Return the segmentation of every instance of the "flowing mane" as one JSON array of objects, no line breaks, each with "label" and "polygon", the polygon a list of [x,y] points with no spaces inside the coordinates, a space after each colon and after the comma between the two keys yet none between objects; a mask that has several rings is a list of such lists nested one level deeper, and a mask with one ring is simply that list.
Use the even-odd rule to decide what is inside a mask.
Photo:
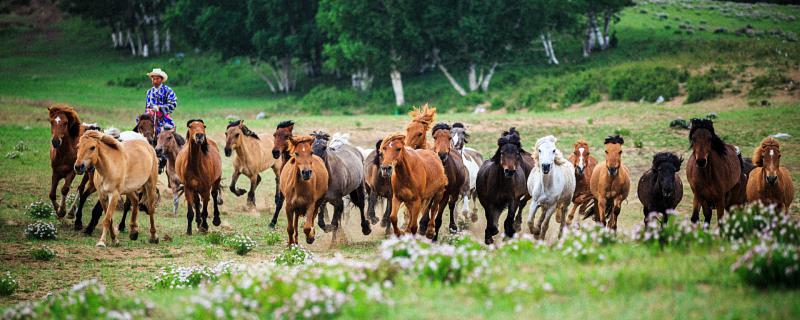
[{"label": "flowing mane", "polygon": [[617,135],[605,137],[604,144],[620,144],[620,145],[624,144],[624,140],[621,136],[617,134]]},{"label": "flowing mane", "polygon": [[759,146],[755,148],[752,158],[753,164],[758,167],[763,167],[763,150],[769,148],[776,148],[780,151],[780,144],[777,140],[772,137],[768,137],[763,140]]},{"label": "flowing mane", "polygon": [[332,149],[336,149],[342,146],[343,145],[349,144],[349,139],[350,135],[347,133],[343,133],[338,132],[334,133],[330,141],[330,143],[329,147]]},{"label": "flowing mane", "polygon": [[588,145],[588,143],[587,141],[583,139],[579,139],[573,144],[573,148],[577,148],[580,145]]},{"label": "flowing mane", "polygon": [[433,122],[436,114],[436,108],[430,108],[427,103],[419,108],[415,108],[408,114],[412,117],[412,121],[421,123],[427,127]]},{"label": "flowing mane", "polygon": [[508,131],[504,131],[502,135],[497,142],[498,147],[494,155],[492,156],[491,161],[495,163],[499,163],[502,149],[507,145],[511,145],[515,146],[520,153],[523,152],[521,145],[520,138],[515,128],[512,128]]},{"label": "flowing mane", "polygon": [[[534,159],[539,159],[539,148],[542,144],[547,143],[551,143],[555,146],[557,139],[552,135],[548,135],[537,140],[533,154]],[[567,160],[563,156],[562,152],[556,147],[555,149],[556,153],[554,160],[555,165],[560,165],[564,164]]]},{"label": "flowing mane", "polygon": [[660,152],[655,154],[652,160],[652,170],[656,170],[662,163],[670,163],[676,168],[676,172],[679,171],[683,161],[683,159],[678,157],[677,155],[671,152]]},{"label": "flowing mane", "polygon": [[398,139],[405,140],[406,137],[405,133],[401,132],[396,132],[386,136],[382,141],[379,148],[377,149],[379,150],[383,149],[383,146],[389,142]]},{"label": "flowing mane", "polygon": [[114,138],[113,136],[105,134],[99,131],[91,130],[84,133],[82,138],[90,138],[98,140],[111,148],[119,151],[121,147],[119,141]]},{"label": "flowing mane", "polygon": [[241,126],[242,133],[246,136],[251,137],[256,139],[260,139],[257,134],[252,131],[246,126],[244,125],[242,120],[238,120],[230,122],[229,123],[226,129],[229,128],[242,125]]},{"label": "flowing mane", "polygon": [[70,125],[69,130],[69,135],[73,138],[78,138],[80,131],[80,127],[81,123],[78,115],[76,111],[71,107],[65,104],[56,104],[48,107],[49,114],[49,118],[53,119],[57,113],[62,113],[66,116],[68,121]]},{"label": "flowing mane", "polygon": [[689,135],[690,144],[690,148],[693,147],[693,136],[697,130],[704,129],[708,130],[711,134],[711,148],[720,155],[726,155],[726,149],[724,141],[720,137],[716,135],[713,125],[713,121],[708,119],[704,119],[692,118],[691,121],[691,127]]},{"label": "flowing mane", "polygon": [[287,128],[293,126],[294,124],[295,123],[291,120],[286,120],[281,122],[277,125],[277,129],[283,128]]}]

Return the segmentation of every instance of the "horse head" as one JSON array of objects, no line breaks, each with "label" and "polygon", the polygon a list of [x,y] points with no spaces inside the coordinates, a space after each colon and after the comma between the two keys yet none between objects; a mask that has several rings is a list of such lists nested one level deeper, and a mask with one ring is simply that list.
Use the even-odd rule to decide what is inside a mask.
[{"label": "horse head", "polygon": [[288,151],[291,155],[291,157],[300,173],[301,178],[306,181],[310,180],[313,174],[313,157],[312,144],[315,138],[311,136],[299,136],[297,137],[290,137],[287,139]]},{"label": "horse head", "polygon": [[288,148],[288,140],[292,137],[292,133],[294,125],[294,121],[288,120],[279,123],[273,135],[275,140],[274,145],[272,152],[273,158],[278,159],[282,153],[287,152]]},{"label": "horse head", "polygon": [[79,141],[78,145],[76,161],[73,167],[77,174],[82,174],[88,171],[93,170],[99,160],[99,150],[105,146],[114,149],[119,150],[120,148],[119,142],[113,137],[95,130],[85,132]]},{"label": "horse head", "polygon": [[463,150],[464,145],[468,142],[469,135],[466,130],[463,124],[457,122],[452,125],[451,133],[452,137],[452,145],[454,149],[459,150]]},{"label": "horse head", "polygon": [[669,152],[660,152],[653,157],[651,170],[656,174],[655,182],[664,197],[671,197],[675,191],[676,187],[675,177],[676,173],[680,170],[683,160],[673,153]]},{"label": "horse head", "polygon": [[721,138],[715,134],[715,132],[712,121],[707,119],[699,119],[695,118],[691,120],[691,127],[689,135],[690,145],[696,160],[696,165],[701,168],[705,168],[708,164],[709,160],[709,154],[712,150],[721,155],[725,155],[726,151],[725,145]]},{"label": "horse head", "polygon": [[549,174],[553,164],[561,164],[558,162],[563,162],[563,157],[561,153],[557,148],[555,144],[557,140],[554,136],[551,135],[538,139],[535,145],[534,158],[538,164],[539,162],[543,174]]},{"label": "horse head", "polygon": [[174,128],[170,128],[162,131],[158,136],[155,150],[158,157],[160,158],[165,155],[165,153],[173,154],[177,154],[178,152],[185,142],[185,140],[181,136],[177,134]]},{"label": "horse head", "polygon": [[321,158],[325,159],[327,154],[328,144],[330,140],[330,135],[324,132],[320,131],[319,132],[315,131],[311,135],[314,139],[312,146],[312,152]]},{"label": "horse head", "polygon": [[201,149],[204,153],[208,150],[208,146],[206,134],[205,130],[206,126],[203,120],[199,119],[191,119],[187,123],[188,130],[186,140],[201,147]]},{"label": "horse head", "polygon": [[519,135],[513,127],[511,130],[503,132],[497,143],[498,148],[495,154],[492,158],[492,162],[498,164],[502,167],[504,175],[507,178],[513,177],[520,165],[522,152],[521,144]]},{"label": "horse head", "polygon": [[582,139],[576,142],[573,147],[574,147],[573,154],[572,158],[575,169],[578,176],[582,176],[588,163],[588,159],[590,155],[590,149],[587,142]]},{"label": "horse head", "polygon": [[770,136],[762,141],[760,146],[755,150],[752,161],[756,166],[763,167],[766,182],[770,185],[775,185],[777,182],[779,173],[781,153],[779,142]]},{"label": "horse head", "polygon": [[406,136],[401,133],[395,133],[389,135],[383,139],[379,149],[381,154],[383,155],[380,168],[382,176],[385,178],[391,177],[393,169],[398,160],[402,159],[405,151],[405,145]]},{"label": "horse head", "polygon": [[619,135],[609,136],[604,140],[606,158],[605,162],[607,167],[608,173],[612,176],[616,175],[619,171],[621,165],[622,147],[624,143],[624,139]]},{"label": "horse head", "polygon": [[78,138],[81,123],[76,111],[71,107],[62,104],[59,104],[48,107],[49,119],[51,126],[51,143],[54,148],[59,148],[63,142],[63,138],[67,135],[72,138]]},{"label": "horse head", "polygon": [[226,144],[224,150],[226,158],[232,156],[232,151],[242,145],[242,142],[245,137],[251,137],[256,139],[260,139],[257,134],[253,132],[245,125],[243,120],[236,120],[238,121],[233,121],[228,124],[225,135],[226,135]]},{"label": "horse head", "polygon": [[445,123],[439,123],[434,126],[432,130],[432,134],[434,141],[434,150],[438,155],[441,161],[446,161],[450,152],[451,146],[452,144],[451,127]]},{"label": "horse head", "polygon": [[436,108],[430,108],[427,103],[420,108],[416,108],[409,113],[413,120],[406,126],[406,139],[404,144],[414,149],[426,148],[426,133],[431,123],[434,121],[436,113]]},{"label": "horse head", "polygon": [[156,146],[156,142],[157,143],[155,119],[153,115],[149,113],[145,113],[137,117],[136,124],[132,131],[137,132],[143,135],[152,146]]}]

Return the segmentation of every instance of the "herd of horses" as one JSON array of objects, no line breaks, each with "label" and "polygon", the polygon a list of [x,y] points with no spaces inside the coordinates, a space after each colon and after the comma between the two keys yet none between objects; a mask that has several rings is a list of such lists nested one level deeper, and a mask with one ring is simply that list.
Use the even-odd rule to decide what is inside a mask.
[{"label": "herd of horses", "polygon": [[[289,245],[298,243],[299,217],[305,217],[302,227],[308,243],[315,241],[315,222],[325,232],[338,234],[347,202],[359,210],[362,233],[367,236],[375,223],[398,236],[418,233],[437,241],[445,209],[449,208],[449,232],[458,232],[458,213],[471,222],[478,221],[477,202],[484,208],[486,223],[484,243],[491,244],[499,232],[499,219],[505,210],[504,235],[509,238],[522,231],[523,209],[531,201],[527,227],[536,238],[545,239],[552,215],[560,225],[559,237],[567,225],[589,218],[615,231],[623,202],[629,197],[632,176],[623,161],[623,136],[608,136],[604,141],[605,160],[599,162],[591,153],[588,141],[577,140],[568,158],[556,147],[557,137],[548,136],[537,139],[531,152],[524,150],[520,133],[514,127],[500,133],[495,153],[487,160],[476,150],[466,146],[470,137],[462,123],[434,123],[436,109],[425,105],[410,112],[411,120],[404,132],[395,132],[376,141],[374,149],[364,149],[351,145],[346,134],[315,131],[308,135],[295,135],[293,121],[281,121],[272,135],[254,133],[240,120],[229,123],[225,132],[224,156],[234,157],[230,191],[238,197],[247,193],[247,205],[255,207],[255,193],[264,171],[273,170],[276,179],[275,210],[269,225],[274,229],[280,210],[285,206]],[[97,246],[105,246],[107,235],[116,245],[118,232],[124,230],[127,212],[131,210],[130,239],[138,239],[137,213],[143,209],[150,217],[150,243],[158,243],[154,219],[158,191],[156,187],[158,175],[166,170],[167,182],[173,196],[173,215],[177,214],[181,194],[187,203],[187,234],[191,234],[193,222],[202,233],[208,231],[208,204],[213,203],[213,225],[221,225],[219,206],[223,202],[221,156],[217,143],[207,136],[203,119],[188,120],[185,137],[170,127],[157,134],[153,117],[141,114],[133,131],[105,130],[81,122],[75,110],[65,104],[48,107],[51,130],[51,151],[52,181],[50,198],[59,218],[75,218],[74,227],[90,235],[102,216],[102,234]],[[686,177],[694,196],[691,221],[697,223],[701,209],[708,225],[716,208],[719,220],[733,206],[758,201],[788,213],[795,192],[788,169],[780,166],[780,143],[770,136],[762,141],[750,159],[743,159],[737,148],[724,142],[715,132],[711,119],[692,119],[689,135],[691,154],[686,164]],[[684,160],[672,152],[659,152],[652,157],[652,166],[639,179],[637,194],[642,204],[645,223],[657,216],[666,220],[683,198],[683,186],[679,173]],[[89,224],[84,229],[80,214],[88,195],[99,194]],[[74,206],[67,211],[65,199],[76,174],[83,174]],[[117,228],[111,220],[123,195],[123,216]],[[246,191],[235,186],[242,173],[250,180],[250,189]],[[374,210],[385,199],[384,212],[379,219]],[[57,202],[56,189],[63,178],[61,203]],[[400,207],[405,207],[404,223],[398,223]],[[327,203],[334,208],[328,223]]]}]

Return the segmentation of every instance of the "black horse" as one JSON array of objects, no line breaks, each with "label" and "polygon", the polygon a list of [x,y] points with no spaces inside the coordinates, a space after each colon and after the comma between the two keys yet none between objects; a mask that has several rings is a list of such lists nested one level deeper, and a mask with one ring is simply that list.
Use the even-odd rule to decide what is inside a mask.
[{"label": "black horse", "polygon": [[683,186],[678,172],[682,164],[683,160],[673,153],[669,152],[661,152],[654,155],[652,162],[652,167],[643,174],[638,183],[638,197],[643,206],[644,221],[647,226],[650,213],[660,213],[664,214],[664,218],[663,222],[667,224],[669,215],[665,214],[669,210],[674,210],[682,199],[683,193]]}]

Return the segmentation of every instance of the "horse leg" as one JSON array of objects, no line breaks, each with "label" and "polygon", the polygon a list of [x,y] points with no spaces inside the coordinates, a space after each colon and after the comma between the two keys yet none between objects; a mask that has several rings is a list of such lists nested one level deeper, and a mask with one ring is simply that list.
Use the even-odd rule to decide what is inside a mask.
[{"label": "horse leg", "polygon": [[114,192],[108,195],[108,204],[105,208],[105,215],[103,219],[102,229],[102,233],[100,239],[96,245],[96,246],[101,247],[106,247],[105,241],[106,235],[110,233],[110,237],[115,244],[118,243],[112,224],[113,224],[112,217],[117,205],[118,201],[119,193]]},{"label": "horse leg", "polygon": [[620,198],[615,198],[614,201],[613,210],[611,218],[611,223],[609,227],[616,232],[617,228],[617,219],[621,211],[621,205],[622,199]]},{"label": "horse leg", "polygon": [[386,201],[386,204],[384,209],[384,213],[381,221],[381,225],[385,228],[385,233],[388,234],[390,230],[391,226],[390,216],[392,211],[393,204],[391,195]]},{"label": "horse leg", "polygon": [[432,201],[425,204],[424,208],[421,212],[421,215],[418,220],[419,220],[419,227],[417,231],[419,234],[423,234],[427,233],[428,226],[431,220],[431,218],[429,215],[429,211],[431,207],[433,205]]},{"label": "horse leg", "polygon": [[123,215],[118,227],[119,232],[124,232],[125,230],[125,225],[124,223],[127,218],[128,211],[131,210],[131,198],[127,196],[123,204]]},{"label": "horse leg", "polygon": [[[328,209],[323,209],[320,213],[318,218],[320,227],[324,229],[326,233],[333,231],[337,231],[339,227],[342,214],[344,210],[344,201],[340,197],[330,203],[334,206],[334,213],[330,224],[326,225],[322,216]],[[324,206],[325,202],[322,202]]]},{"label": "horse leg", "polygon": [[201,227],[202,217],[202,209],[201,211],[202,200],[200,194],[200,193],[195,192],[194,195],[194,205],[195,217],[194,221],[197,225],[198,229]]},{"label": "horse leg", "polygon": [[179,206],[179,194],[178,189],[176,186],[172,188],[173,194],[173,216],[177,216],[177,214]]},{"label": "horse leg", "polygon": [[504,222],[504,232],[506,238],[513,238],[516,230],[515,226],[517,218],[516,219],[517,208],[519,204],[518,201],[511,201],[508,207],[508,214]]},{"label": "horse leg", "polygon": [[[718,224],[722,221],[726,207],[725,201],[724,199],[720,201],[716,204]],[[710,225],[711,220],[712,219],[708,218],[706,223]],[[776,212],[781,212],[777,209],[776,207]]]},{"label": "horse leg", "polygon": [[[305,222],[303,228],[307,243],[312,245],[315,240],[314,215],[317,210],[316,205],[310,205],[306,208],[305,217]],[[334,219],[336,219],[337,214],[334,214]],[[337,212],[339,211],[339,207],[337,205]],[[335,228],[338,229],[338,222]],[[336,231],[334,229],[334,234]],[[342,207],[343,210],[343,204]],[[297,217],[294,218],[297,219]]]},{"label": "horse leg", "polygon": [[535,216],[537,209],[538,211],[539,206],[538,202],[534,200],[531,204],[529,211],[528,224],[529,229],[530,233],[536,237],[537,237],[539,233],[539,229],[536,225],[535,220]]},{"label": "horse leg", "polygon": [[327,217],[327,201],[323,200],[322,200],[317,208],[317,214],[318,224],[321,229],[326,233],[330,232],[332,230],[330,226],[326,225],[325,218],[326,215]]},{"label": "horse leg", "polygon": [[247,192],[243,189],[236,188],[236,184],[238,180],[238,178],[241,173],[239,169],[235,167],[233,174],[231,178],[230,189],[230,191],[238,197],[246,193]]},{"label": "horse leg", "polygon": [[[365,200],[366,195],[363,186],[359,186],[356,190],[351,193],[350,196],[352,201],[356,206],[359,209],[361,222],[362,234],[365,235],[369,235],[371,232],[371,223],[371,219],[365,213]],[[374,209],[373,212],[373,217],[377,223],[377,217],[374,217]]]},{"label": "horse leg", "polygon": [[574,218],[574,215],[579,206],[577,203],[572,203],[572,207],[567,217],[566,223],[567,225],[571,225]]},{"label": "horse leg", "polygon": [[473,206],[472,204],[471,221],[474,223],[478,221],[478,216],[477,211],[478,213],[478,209],[477,192],[473,190],[469,193],[471,193],[470,197],[472,200]]},{"label": "horse leg", "polygon": [[284,197],[280,191],[280,177],[279,179],[280,174],[277,170],[273,169],[275,173],[275,184],[276,184],[274,201],[275,199],[275,210],[272,218],[269,224],[269,229],[274,229],[277,223],[278,216],[284,201]]},{"label": "horse leg", "polygon": [[562,221],[559,227],[559,230],[558,239],[560,239],[562,235],[564,230],[568,224],[566,219],[566,215],[568,207],[570,202],[567,202],[567,203],[563,205],[558,208],[559,212],[556,214],[558,214],[562,217],[561,221]]},{"label": "horse leg", "polygon": [[499,215],[494,205],[490,204],[487,206],[485,206],[485,213],[487,224],[485,231],[485,243],[488,245],[494,243],[493,236],[499,233],[498,225]]},{"label": "horse leg", "polygon": [[[448,205],[450,214],[450,221],[449,230],[451,234],[456,234],[458,231],[458,227],[456,222],[458,213],[456,210],[456,204],[459,199],[459,195],[455,195],[450,197],[450,200]],[[437,236],[438,234],[438,226],[437,228]]]},{"label": "horse leg", "polygon": [[294,236],[294,241],[296,244],[299,243],[299,231],[300,227],[299,222],[300,212],[295,211],[292,222],[294,226],[294,231],[293,238]]},{"label": "horse leg", "polygon": [[700,202],[697,197],[694,197],[693,202],[693,207],[692,214],[690,219],[692,223],[696,224],[699,219],[699,212],[702,206],[701,206]]},{"label": "horse leg", "polygon": [[[542,216],[544,219],[543,225],[540,226],[541,231],[540,232],[539,239],[544,240],[545,240],[547,231],[548,231],[551,218],[558,208],[555,204],[551,204],[553,205],[548,206]],[[561,224],[563,225],[563,221]]]},{"label": "horse leg", "polygon": [[522,231],[521,227],[523,218],[523,211],[528,202],[533,197],[525,196],[524,196],[517,205],[517,211],[515,217],[514,224],[515,234],[516,232],[520,232]]},{"label": "horse leg", "polygon": [[[133,192],[126,195],[127,200],[126,203],[130,203],[131,210],[131,215],[129,236],[130,240],[135,241],[138,239],[138,225],[137,223],[139,207],[138,209],[139,202],[139,198],[137,192]],[[125,219],[124,221],[124,217],[120,224],[124,225]]]},{"label": "horse leg", "polygon": [[184,192],[185,198],[187,202],[187,224],[186,235],[192,235],[192,225],[194,217],[194,213],[195,195],[192,190],[185,189]]},{"label": "horse leg", "polygon": [[293,214],[291,206],[287,205],[286,211],[287,217],[287,227],[288,241],[288,245],[290,246],[294,244],[293,237],[293,223],[292,225]]},{"label": "horse leg", "polygon": [[98,200],[92,210],[91,218],[89,223],[84,231],[84,235],[91,236],[93,231],[98,223],[100,218],[103,214],[104,210],[102,206],[102,199],[98,199]]},{"label": "horse leg", "polygon": [[202,233],[206,233],[207,232],[209,227],[207,223],[208,211],[208,206],[211,196],[211,195],[210,191],[205,192],[201,193],[202,201],[202,214],[201,218],[200,223],[198,227]]},{"label": "horse leg", "polygon": [[599,221],[602,226],[606,226],[605,214],[606,208],[607,200],[605,196],[601,196],[601,197],[597,199],[596,205],[598,214]]},{"label": "horse leg", "polygon": [[57,217],[62,221],[66,214],[66,201],[70,188],[70,186],[76,174],[73,171],[65,177],[64,182],[61,189],[61,194],[62,196],[60,205],[57,212]]},{"label": "horse leg", "polygon": [[222,192],[220,186],[220,181],[217,181],[214,188],[212,188],[213,213],[213,218],[212,222],[214,226],[221,226],[221,220],[220,216],[219,205],[223,203],[218,199]]},{"label": "horse leg", "polygon": [[[443,221],[443,216],[444,210],[448,206],[444,205],[449,203],[449,197],[443,197],[438,203],[436,207],[436,215],[434,220],[433,233],[432,241],[436,242],[438,239],[439,231]],[[451,216],[452,218],[452,211]],[[433,210],[433,208],[430,209]]]},{"label": "horse leg", "polygon": [[[372,225],[379,221],[375,213],[375,208],[377,201],[377,193],[375,190],[371,190],[368,192],[367,209],[367,215]],[[381,222],[381,226],[385,227],[386,223],[385,222]]]},{"label": "horse leg", "polygon": [[251,185],[250,189],[248,193],[247,203],[249,207],[255,208],[256,204],[255,203],[255,191],[257,187],[260,183],[261,179],[260,175],[256,174],[255,178],[251,178]]},{"label": "horse leg", "polygon": [[91,182],[91,178],[87,178],[90,182],[79,194],[79,198],[77,204],[75,215],[74,228],[75,230],[79,230],[83,229],[82,216],[82,211],[86,201],[91,194],[95,192],[94,184]]},{"label": "horse leg", "polygon": [[418,229],[419,225],[418,226],[420,212],[423,204],[418,200],[416,200],[406,204],[407,208],[406,225],[406,232],[412,234],[417,234]]},{"label": "horse leg", "polygon": [[397,222],[398,218],[398,211],[400,204],[400,200],[395,196],[393,196],[391,200],[391,212],[389,218],[391,222],[392,227],[396,237],[398,237],[402,235],[402,231],[398,228]]},{"label": "horse leg", "polygon": [[53,174],[51,178],[51,189],[49,195],[53,209],[58,212],[59,208],[57,201],[57,189],[59,182],[62,179],[54,173]]},{"label": "horse leg", "polygon": [[78,187],[76,190],[78,196],[77,197],[76,201],[73,202],[70,209],[67,213],[67,219],[74,219],[77,210],[79,199],[80,199],[88,181],[90,175],[85,173],[82,177]]},{"label": "horse leg", "polygon": [[153,244],[157,244],[159,241],[156,231],[155,223],[154,219],[156,207],[155,208],[156,202],[155,200],[156,194],[157,175],[149,184],[146,188],[146,201],[147,211],[149,216],[150,228],[150,234],[149,243]]}]

